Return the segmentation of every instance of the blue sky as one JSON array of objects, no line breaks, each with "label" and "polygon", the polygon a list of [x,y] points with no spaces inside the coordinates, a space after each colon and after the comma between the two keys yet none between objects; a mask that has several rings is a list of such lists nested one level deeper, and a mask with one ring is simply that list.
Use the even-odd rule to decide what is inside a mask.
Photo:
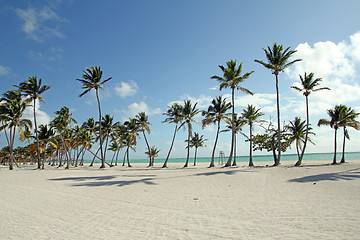
[{"label": "blue sky", "polygon": [[[359,76],[360,56],[359,1],[204,1],[92,1],[61,0],[53,1],[0,1],[1,48],[0,63],[0,93],[4,92],[31,76],[42,78],[44,84],[51,85],[51,89],[43,95],[46,101],[37,109],[40,121],[47,124],[54,116],[54,112],[65,106],[69,107],[74,117],[80,124],[90,117],[98,118],[97,107],[93,93],[80,98],[81,84],[74,79],[82,77],[82,70],[92,66],[101,66],[105,77],[113,77],[111,81],[104,85],[105,90],[100,93],[103,112],[114,116],[116,121],[122,122],[140,111],[146,111],[152,124],[149,139],[151,145],[156,145],[161,151],[159,157],[166,157],[174,126],[162,122],[169,103],[189,99],[197,102],[200,109],[205,110],[212,99],[222,94],[229,100],[229,89],[219,91],[217,82],[209,78],[213,75],[222,75],[218,65],[225,65],[226,60],[235,59],[243,64],[243,72],[255,71],[243,86],[254,92],[255,96],[246,96],[240,92],[236,93],[236,111],[240,112],[247,104],[254,104],[264,110],[264,120],[275,119],[275,86],[274,77],[269,70],[254,62],[254,59],[265,60],[263,48],[276,42],[298,50],[296,57],[304,60],[280,75],[281,113],[283,121],[293,120],[296,115],[305,118],[304,97],[289,88],[299,81],[299,74],[314,72],[316,77],[322,77],[324,85],[334,89],[328,92],[310,95],[311,121],[314,127],[316,146],[309,146],[309,152],[331,152],[333,131],[329,128],[315,126],[319,118],[327,117],[326,110],[337,104],[346,104],[360,111]],[[194,129],[208,138],[207,147],[199,150],[199,156],[210,156],[216,129],[210,126],[204,130],[195,125]],[[184,142],[187,133],[181,130],[177,137],[172,157],[185,157]],[[351,140],[348,144],[347,151],[358,151],[360,133],[350,131]],[[248,155],[248,146],[242,136],[238,138],[238,155]],[[219,150],[228,151],[230,134],[224,133],[219,144]],[[132,158],[144,158],[145,146],[141,137],[136,153],[132,153]],[[4,146],[5,140],[1,135],[0,144]],[[26,116],[32,118],[30,109]],[[245,126],[244,133],[249,132]]]}]

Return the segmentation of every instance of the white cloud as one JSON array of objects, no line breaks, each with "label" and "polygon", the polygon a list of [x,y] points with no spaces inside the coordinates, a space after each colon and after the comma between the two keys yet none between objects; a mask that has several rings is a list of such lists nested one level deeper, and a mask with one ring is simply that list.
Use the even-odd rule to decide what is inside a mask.
[{"label": "white cloud", "polygon": [[[51,120],[50,116],[45,112],[40,110],[40,104],[38,100],[36,103],[36,107],[35,112],[36,110],[36,115],[37,125],[40,126],[41,124],[46,125],[44,124],[49,124]],[[33,111],[33,106],[30,106],[25,109],[24,113],[22,118],[31,120],[33,123],[34,118]],[[33,127],[34,129],[34,126]]]},{"label": "white cloud", "polygon": [[11,69],[8,67],[1,65],[0,66],[0,75],[6,75],[10,73]]},{"label": "white cloud", "polygon": [[133,81],[129,81],[128,83],[126,82],[121,82],[120,85],[115,87],[115,91],[117,95],[123,98],[130,96],[134,96],[137,92],[138,91],[138,87],[137,83]]},{"label": "white cloud", "polygon": [[19,18],[23,21],[22,28],[23,32],[25,33],[27,37],[38,42],[44,41],[44,38],[53,37],[63,38],[64,34],[59,30],[58,22],[64,22],[65,20],[58,16],[53,10],[48,7],[45,7],[41,9],[37,9],[32,7],[26,9],[16,8],[15,11]]},{"label": "white cloud", "polygon": [[[337,44],[329,41],[315,43],[313,47],[306,43],[298,45],[294,58],[300,58],[303,60],[295,64],[286,71],[289,77],[296,80],[295,84],[299,85],[299,74],[304,76],[304,72],[308,73],[313,72],[315,78],[322,78],[323,80],[319,87],[327,87],[331,88],[331,92],[326,90],[312,93],[309,98],[311,113],[314,114],[320,114],[326,112],[327,109],[331,108],[336,104],[356,104],[360,99],[360,86],[358,81],[356,78],[358,77],[357,66],[360,61],[360,32],[350,35],[350,41],[343,41]],[[303,105],[303,98],[301,98],[302,104]]]},{"label": "white cloud", "polygon": [[127,110],[115,110],[116,113],[120,114],[123,121],[127,120],[128,118],[132,118],[136,116],[137,114],[141,112],[145,112],[148,116],[159,114],[161,113],[161,109],[159,108],[152,109],[144,102],[141,102],[137,103],[133,103],[128,106]]}]

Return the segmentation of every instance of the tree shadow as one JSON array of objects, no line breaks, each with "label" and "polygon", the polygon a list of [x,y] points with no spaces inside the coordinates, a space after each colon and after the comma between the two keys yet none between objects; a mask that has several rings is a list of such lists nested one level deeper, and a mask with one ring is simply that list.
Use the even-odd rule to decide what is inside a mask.
[{"label": "tree shadow", "polygon": [[340,172],[323,174],[320,174],[308,176],[287,180],[290,182],[295,182],[304,183],[309,182],[328,181],[332,181],[349,180],[353,180],[360,179],[360,168],[354,168],[356,169],[352,169]]},{"label": "tree shadow", "polygon": [[88,182],[73,184],[71,185],[74,186],[78,187],[81,186],[94,187],[103,186],[117,186],[121,187],[135,184],[140,183],[142,183],[148,185],[157,185],[154,181],[153,182],[154,178],[144,178],[142,179],[132,180],[128,180],[110,181],[96,181]]},{"label": "tree shadow", "polygon": [[234,175],[241,172],[249,172],[250,169],[228,169],[230,170],[222,171],[224,170],[211,172],[206,172],[194,174],[194,176],[212,176],[221,174],[230,175]]},{"label": "tree shadow", "polygon": [[[116,185],[120,187],[124,186],[131,185],[138,183],[143,183],[149,185],[157,185],[154,181],[155,178],[151,177],[148,176],[150,175],[141,175],[139,176],[132,176],[131,177],[135,177],[146,176],[145,178],[133,180],[121,180],[115,181],[117,180],[108,181],[110,180],[120,176],[106,176],[84,177],[68,177],[64,178],[48,179],[51,181],[67,181],[74,182],[70,185],[73,186],[86,186],[90,187],[103,186],[112,186]],[[130,177],[130,176],[124,176],[126,177]]]}]

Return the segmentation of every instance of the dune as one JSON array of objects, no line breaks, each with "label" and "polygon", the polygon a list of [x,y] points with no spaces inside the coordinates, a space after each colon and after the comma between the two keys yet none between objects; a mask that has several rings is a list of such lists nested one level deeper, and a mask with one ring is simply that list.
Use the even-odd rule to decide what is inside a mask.
[{"label": "dune", "polygon": [[160,165],[148,169],[145,164],[135,164],[132,168],[118,167],[102,169],[85,167],[66,170],[47,166],[47,170],[34,170],[35,166],[25,165],[10,172],[4,165],[0,169],[0,218],[1,224],[0,239],[360,239],[360,207],[358,203],[360,198],[360,161],[353,160],[343,165],[329,165],[329,161],[311,161],[300,167],[294,167],[285,161],[280,167],[266,167],[266,162],[255,168],[250,168],[244,165],[230,168],[207,168],[208,163],[201,163],[197,166],[182,170],[182,164],[169,164],[169,169],[162,169]]}]

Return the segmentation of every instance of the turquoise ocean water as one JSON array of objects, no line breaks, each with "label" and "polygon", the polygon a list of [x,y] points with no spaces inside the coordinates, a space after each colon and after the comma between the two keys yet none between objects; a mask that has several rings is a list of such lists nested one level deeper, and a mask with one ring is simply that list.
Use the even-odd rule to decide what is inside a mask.
[{"label": "turquoise ocean water", "polygon": [[[305,154],[303,160],[303,161],[320,160],[328,160],[331,164],[333,157],[333,153],[316,153],[314,154]],[[259,162],[269,161],[273,161],[273,155],[266,155],[264,156],[253,156],[254,163]],[[296,154],[282,154],[281,157],[281,161],[292,161],[296,162],[298,158]],[[350,152],[345,154],[345,159],[350,160],[360,160],[360,152]],[[131,163],[145,163],[149,162],[149,159],[133,159],[129,158]],[[249,156],[237,156],[237,162],[249,162]],[[184,162],[186,161],[186,158],[173,158],[168,161],[169,163]],[[211,157],[197,157],[197,162],[211,162]],[[166,159],[159,158],[155,158],[155,163],[163,163]],[[338,152],[337,156],[337,160],[340,161],[342,154]],[[193,162],[193,156],[190,155],[189,162]],[[217,156],[214,162],[219,162],[219,157]],[[118,163],[123,161],[123,159],[119,157]],[[227,157],[225,157],[223,161],[227,161]],[[92,162],[90,161],[83,161],[86,162]],[[110,162],[112,161],[107,161]]]}]

